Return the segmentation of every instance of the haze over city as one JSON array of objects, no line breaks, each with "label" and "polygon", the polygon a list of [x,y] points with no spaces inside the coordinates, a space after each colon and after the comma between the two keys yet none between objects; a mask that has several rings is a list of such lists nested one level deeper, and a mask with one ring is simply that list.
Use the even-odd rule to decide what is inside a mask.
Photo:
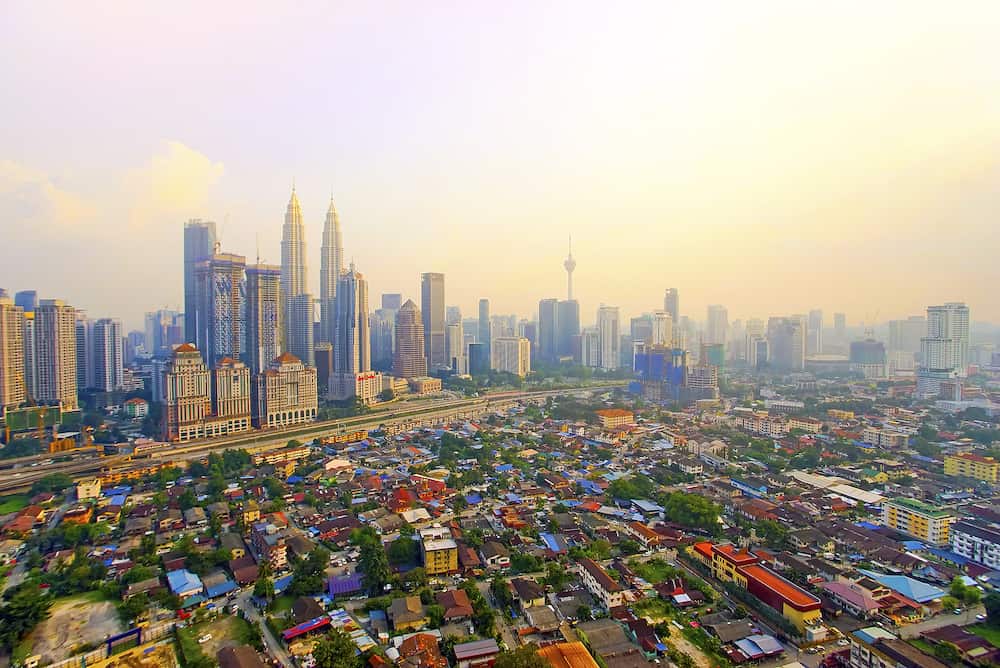
[{"label": "haze over city", "polygon": [[331,192],[342,217],[345,253],[369,279],[372,291],[418,296],[420,272],[437,271],[447,275],[447,301],[472,314],[479,297],[490,297],[494,311],[532,317],[540,298],[564,296],[566,241],[572,233],[582,320],[590,323],[599,303],[618,304],[626,318],[659,307],[664,286],[680,287],[685,311],[700,321],[709,303],[727,304],[731,318],[763,317],[818,308],[847,313],[850,324],[922,314],[927,305],[963,299],[977,320],[1000,320],[995,256],[1000,167],[1000,70],[996,66],[1000,6],[968,2],[959,13],[936,3],[883,3],[860,6],[634,4],[617,12],[600,3],[399,5],[303,3],[281,6],[105,4],[99,11],[90,6],[44,2],[9,5],[0,29],[0,84],[9,95],[0,126],[0,217],[9,236],[0,254],[7,289],[32,288],[94,313],[113,314],[135,328],[149,308],[182,306],[181,226],[190,217],[217,221],[223,250],[278,264],[282,219],[293,181],[303,207],[311,292],[318,294],[320,234]]}]

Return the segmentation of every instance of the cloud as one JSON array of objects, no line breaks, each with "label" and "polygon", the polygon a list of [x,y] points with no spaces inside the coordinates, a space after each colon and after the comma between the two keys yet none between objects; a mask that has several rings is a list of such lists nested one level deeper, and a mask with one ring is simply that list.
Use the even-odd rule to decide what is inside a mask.
[{"label": "cloud", "polygon": [[18,226],[30,226],[36,228],[56,226],[71,226],[94,217],[96,208],[75,193],[58,188],[48,175],[41,171],[10,160],[0,160],[0,209],[7,220]]},{"label": "cloud", "polygon": [[135,227],[143,227],[166,221],[175,222],[184,217],[197,217],[201,214],[211,189],[219,180],[225,172],[223,163],[213,161],[203,154],[178,141],[167,141],[146,165],[126,171],[122,178],[123,191],[129,195],[131,202],[127,215],[129,224]]}]

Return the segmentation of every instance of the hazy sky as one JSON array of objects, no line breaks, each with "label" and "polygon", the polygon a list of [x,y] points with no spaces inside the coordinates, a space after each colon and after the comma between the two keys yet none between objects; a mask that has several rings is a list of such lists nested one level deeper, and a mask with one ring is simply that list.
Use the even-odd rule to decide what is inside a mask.
[{"label": "hazy sky", "polygon": [[281,226],[292,180],[297,184],[309,238],[309,280],[318,292],[321,227],[331,190],[342,215],[346,253],[369,278],[374,303],[385,290],[418,296],[420,271],[446,272],[447,301],[471,315],[478,297],[490,297],[496,312],[533,313],[540,298],[564,296],[566,239],[572,232],[583,321],[591,322],[599,302],[621,305],[624,317],[661,306],[664,287],[679,287],[683,312],[703,320],[707,303],[727,304],[731,318],[800,312],[811,307],[848,312],[850,322],[922,313],[926,304],[965,299],[975,320],[1000,320],[1000,3],[996,2],[783,3],[575,2],[135,3],[7,2],[0,24],[0,213],[0,288],[38,290],[101,316],[118,315],[136,327],[143,311],[182,304],[182,223],[191,216],[217,220],[227,250],[278,262]]}]

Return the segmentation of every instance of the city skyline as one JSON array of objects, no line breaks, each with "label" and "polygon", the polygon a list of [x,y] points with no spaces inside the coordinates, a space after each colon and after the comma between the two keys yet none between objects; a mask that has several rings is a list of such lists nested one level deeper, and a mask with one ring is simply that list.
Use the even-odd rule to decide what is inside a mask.
[{"label": "city skyline", "polygon": [[[573,234],[574,295],[587,315],[602,303],[617,304],[625,317],[656,308],[665,285],[680,287],[686,314],[701,314],[709,304],[726,304],[732,319],[823,309],[848,313],[853,323],[876,311],[885,320],[919,314],[925,305],[962,299],[979,320],[1000,321],[1000,305],[989,293],[999,276],[990,239],[1000,127],[1000,99],[990,58],[1000,7],[958,15],[931,7],[894,9],[891,2],[867,14],[862,26],[847,12],[800,8],[732,8],[722,16],[703,8],[637,7],[611,21],[593,7],[510,9],[506,21],[482,21],[482,8],[427,11],[404,7],[388,17],[378,8],[276,7],[265,17],[242,16],[234,23],[215,8],[193,27],[164,9],[136,7],[108,22],[82,8],[24,5],[12,8],[0,33],[19,65],[0,74],[6,88],[25,92],[0,132],[0,215],[23,235],[2,254],[10,290],[29,288],[137,326],[143,312],[182,304],[177,228],[193,217],[216,221],[224,250],[278,265],[281,207],[294,180],[302,200],[310,294],[317,295],[322,226],[332,188],[343,220],[346,249],[371,280],[371,293],[401,292],[416,298],[421,273],[438,270],[448,276],[449,301],[472,313],[479,297],[488,292],[494,311],[530,314],[539,299],[565,295],[564,255],[567,236]],[[333,39],[301,39],[293,49],[269,49],[272,25],[299,25]],[[76,42],[87,30],[92,36],[72,61],[54,57],[39,45]],[[79,257],[81,248],[100,250],[101,262],[42,266],[44,257]],[[305,62],[330,64],[323,86],[310,86]],[[146,53],[172,53],[176,67],[153,67]],[[398,45],[389,55],[372,48],[374,31]],[[217,40],[190,39],[220,23],[228,27]],[[858,267],[871,247],[887,248],[878,263]],[[513,37],[529,59],[504,58]],[[851,49],[836,35],[851,32]],[[494,262],[475,261],[487,249]]]}]

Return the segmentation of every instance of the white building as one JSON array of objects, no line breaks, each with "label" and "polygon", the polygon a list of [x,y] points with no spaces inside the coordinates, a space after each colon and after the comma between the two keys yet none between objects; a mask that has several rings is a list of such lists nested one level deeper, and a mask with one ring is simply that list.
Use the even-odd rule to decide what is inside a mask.
[{"label": "white building", "polygon": [[491,368],[496,371],[505,372],[523,377],[530,372],[530,354],[531,344],[527,338],[519,337],[498,337],[493,340],[491,350]]},{"label": "white building", "polygon": [[124,351],[122,331],[122,325],[119,319],[103,318],[96,321],[93,328],[93,369],[94,387],[105,392],[111,392],[124,388]]},{"label": "white building", "polygon": [[614,370],[618,368],[620,361],[620,316],[618,307],[602,306],[598,308],[597,319],[597,329],[600,341],[599,354],[599,368],[606,370]]},{"label": "white building", "polygon": [[41,301],[35,313],[34,323],[35,331],[35,362],[37,374],[37,394],[35,398],[40,402],[55,404],[60,403],[67,408],[76,408],[78,403],[77,392],[76,353],[76,310],[61,300],[49,299]]},{"label": "white building", "polygon": [[1000,569],[1000,531],[979,521],[969,519],[956,522],[950,526],[950,536],[952,551],[975,562],[993,569]]}]

